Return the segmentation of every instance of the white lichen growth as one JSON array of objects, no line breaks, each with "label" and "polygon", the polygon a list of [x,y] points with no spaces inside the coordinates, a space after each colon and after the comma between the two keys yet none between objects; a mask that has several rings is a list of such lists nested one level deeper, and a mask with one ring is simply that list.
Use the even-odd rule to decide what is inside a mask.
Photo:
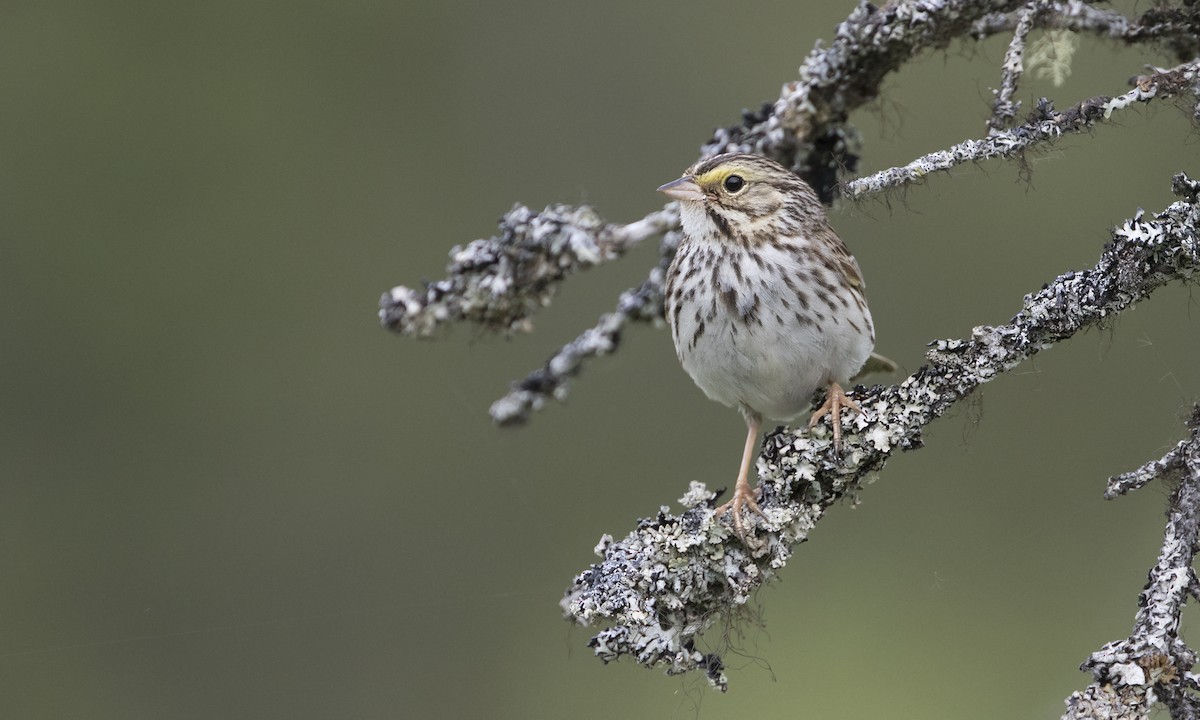
[{"label": "white lichen growth", "polygon": [[1026,57],[1027,67],[1032,70],[1038,79],[1048,80],[1056,87],[1061,87],[1072,74],[1071,62],[1078,47],[1078,37],[1073,31],[1062,29],[1052,29],[1046,31],[1034,41]]}]

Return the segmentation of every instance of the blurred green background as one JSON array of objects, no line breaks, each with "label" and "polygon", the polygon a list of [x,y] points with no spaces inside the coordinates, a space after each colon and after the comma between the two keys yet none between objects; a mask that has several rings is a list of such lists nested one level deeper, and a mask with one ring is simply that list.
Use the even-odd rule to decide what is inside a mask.
[{"label": "blurred green background", "polygon": [[[549,407],[523,430],[493,428],[488,404],[601,313],[656,260],[654,246],[570,281],[530,335],[504,341],[465,326],[432,343],[402,339],[378,328],[376,298],[389,287],[441,276],[449,247],[489,234],[511,203],[589,202],[610,221],[632,221],[663,202],[653,189],[692,162],[711,129],[776,96],[818,38],[830,38],[852,3],[611,2],[421,2],[8,2],[0,28],[3,210],[0,217],[0,715],[7,718],[778,717],[1058,717],[1064,697],[1090,680],[1075,669],[1095,647],[1129,633],[1137,596],[1160,540],[1165,491],[1156,486],[1114,503],[1100,499],[1106,477],[1159,456],[1183,434],[1181,417],[1200,392],[1196,308],[1190,289],[1172,286],[1108,325],[1041,354],[929,428],[927,449],[895,459],[857,507],[837,506],[758,604],[766,628],[749,625],[729,653],[731,693],[718,696],[699,677],[669,678],[625,662],[603,667],[561,617],[557,601],[603,532],[620,536],[698,479],[716,486],[732,481],[743,437],[738,414],[706,400],[678,367],[666,332],[633,329],[616,355],[590,365],[565,404]],[[1114,222],[1168,204],[1171,173],[1200,170],[1197,140],[1184,112],[1165,103],[1120,114],[1113,124],[1029,158],[1033,183],[1020,183],[1014,164],[966,166],[883,201],[839,205],[831,215],[867,276],[881,351],[915,371],[927,343],[1012,317],[1024,295],[1063,271],[1092,266]],[[865,135],[864,173],[982,133],[1006,38],[926,55],[887,80],[883,98],[854,117]],[[1019,96],[1074,100],[1124,90],[1127,77],[1170,58],[1084,38],[1064,88],[1029,77]]]}]

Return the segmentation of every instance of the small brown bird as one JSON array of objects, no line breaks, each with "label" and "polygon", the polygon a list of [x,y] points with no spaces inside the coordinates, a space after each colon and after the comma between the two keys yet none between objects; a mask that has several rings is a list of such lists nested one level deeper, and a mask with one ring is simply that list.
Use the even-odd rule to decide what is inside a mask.
[{"label": "small brown bird", "polygon": [[[747,424],[747,437],[732,499],[716,510],[718,516],[732,510],[735,531],[745,543],[742,508],[763,515],[747,478],[763,419],[792,420],[804,412],[817,388],[828,387],[827,400],[811,417],[810,428],[826,415],[831,415],[835,452],[840,452],[842,409],[862,410],[842,389],[873,355],[874,331],[858,264],[830,225],[813,189],[792,172],[770,160],[751,154],[726,154],[702,160],[658,190],[680,202],[683,236],[666,278],[666,314],[678,356],[685,370],[709,398],[740,410]],[[883,369],[891,362],[874,355]]]}]

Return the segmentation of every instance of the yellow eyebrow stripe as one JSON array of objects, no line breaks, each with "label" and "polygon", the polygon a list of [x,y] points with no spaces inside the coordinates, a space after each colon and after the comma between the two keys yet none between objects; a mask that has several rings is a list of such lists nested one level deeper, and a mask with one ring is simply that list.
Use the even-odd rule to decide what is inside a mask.
[{"label": "yellow eyebrow stripe", "polygon": [[735,174],[742,176],[747,182],[758,179],[752,171],[734,166],[730,166],[726,165],[715,168],[704,173],[696,177],[695,181],[703,187],[709,187],[716,186],[723,182],[726,177]]}]

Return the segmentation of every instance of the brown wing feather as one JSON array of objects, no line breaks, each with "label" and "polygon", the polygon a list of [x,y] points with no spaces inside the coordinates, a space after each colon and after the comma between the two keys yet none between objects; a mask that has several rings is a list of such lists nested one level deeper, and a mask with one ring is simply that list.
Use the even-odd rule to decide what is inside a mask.
[{"label": "brown wing feather", "polygon": [[861,290],[864,286],[862,275],[857,262],[836,232],[827,223],[821,223],[820,227],[810,228],[809,232],[814,244],[818,248],[818,253],[825,256],[825,264],[831,269],[839,273],[849,286]]},{"label": "brown wing feather", "polygon": [[850,253],[840,238],[837,238],[837,242],[832,244],[837,266],[847,283],[853,287],[861,289],[864,287],[864,283],[861,272],[856,260]]}]

